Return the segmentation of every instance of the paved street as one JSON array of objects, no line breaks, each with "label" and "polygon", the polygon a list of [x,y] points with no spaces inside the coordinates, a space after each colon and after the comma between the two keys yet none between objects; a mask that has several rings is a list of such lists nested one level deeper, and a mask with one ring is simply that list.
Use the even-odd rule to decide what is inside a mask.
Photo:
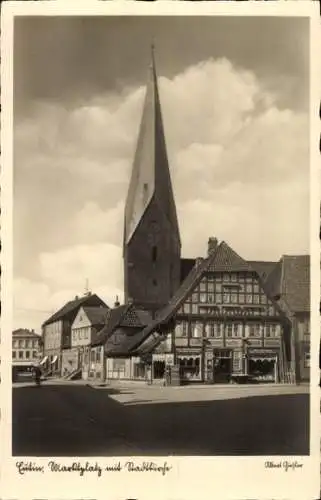
[{"label": "paved street", "polygon": [[134,384],[121,385],[116,383],[111,386],[93,388],[80,383],[62,383],[58,382],[45,383],[41,388],[26,384],[15,384],[13,391],[13,454],[25,456],[89,456],[162,455],[308,455],[309,416],[308,387],[264,386],[245,387],[239,386],[180,387],[176,388],[147,386]]}]

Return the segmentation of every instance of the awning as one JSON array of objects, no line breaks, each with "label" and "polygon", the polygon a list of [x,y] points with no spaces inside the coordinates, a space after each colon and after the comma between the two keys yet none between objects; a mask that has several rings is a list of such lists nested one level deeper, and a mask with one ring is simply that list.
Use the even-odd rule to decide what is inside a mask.
[{"label": "awning", "polygon": [[48,359],[48,356],[45,356],[41,361],[39,364],[40,365],[42,365],[46,363]]},{"label": "awning", "polygon": [[57,361],[58,357],[56,354],[51,362],[51,364],[53,364]]},{"label": "awning", "polygon": [[277,358],[275,357],[266,357],[254,356],[250,356],[249,359],[253,361],[263,361],[261,362],[268,361],[276,361]]}]

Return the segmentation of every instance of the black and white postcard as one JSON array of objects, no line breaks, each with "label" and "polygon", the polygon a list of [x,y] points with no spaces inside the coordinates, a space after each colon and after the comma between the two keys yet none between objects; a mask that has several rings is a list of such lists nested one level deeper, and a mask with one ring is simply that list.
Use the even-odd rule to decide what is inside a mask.
[{"label": "black and white postcard", "polygon": [[1,366],[2,442],[1,489],[3,498],[97,498],[178,499],[317,498],[320,490],[319,302],[320,298],[318,111],[319,66],[318,60],[318,6],[307,2],[223,2],[169,2],[137,2],[7,2],[2,15],[2,170],[1,174],[2,285],[2,352]]}]

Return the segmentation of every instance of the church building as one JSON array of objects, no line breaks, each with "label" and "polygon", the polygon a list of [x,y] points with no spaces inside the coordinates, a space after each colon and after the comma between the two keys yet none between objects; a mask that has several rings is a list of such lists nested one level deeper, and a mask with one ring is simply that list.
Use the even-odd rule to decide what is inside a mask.
[{"label": "church building", "polygon": [[295,382],[295,362],[291,348],[291,322],[274,297],[268,294],[265,284],[269,275],[277,264],[273,262],[250,262],[243,259],[226,243],[211,237],[208,243],[208,255],[204,258],[182,260],[179,228],[169,167],[153,51],[143,112],[125,209],[124,232],[123,244],[125,303],[150,312],[153,320],[138,336],[139,340],[130,352],[123,351],[122,355],[140,357],[152,365],[150,379],[163,379],[168,371],[178,371],[180,380],[217,382],[238,381],[252,377],[258,381]]},{"label": "church building", "polygon": [[96,295],[69,304],[44,323],[45,355],[54,355],[53,362],[59,360],[64,349],[65,370],[80,369],[83,378],[102,381],[116,378],[141,380],[150,383],[167,383],[173,385],[184,383],[234,383],[253,382],[295,383],[301,380],[309,380],[310,344],[310,295],[309,256],[282,256],[279,262],[251,261],[245,260],[227,243],[210,235],[206,254],[203,258],[187,259],[181,257],[181,240],[167,153],[154,56],[153,50],[142,117],[125,208],[123,236],[124,288],[124,304],[115,303],[115,308],[109,309]]}]

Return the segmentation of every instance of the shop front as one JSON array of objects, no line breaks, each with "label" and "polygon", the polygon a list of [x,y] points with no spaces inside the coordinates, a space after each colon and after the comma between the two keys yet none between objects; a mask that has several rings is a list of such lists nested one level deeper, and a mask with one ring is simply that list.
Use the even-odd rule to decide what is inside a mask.
[{"label": "shop front", "polygon": [[174,362],[174,355],[170,353],[156,353],[152,355],[152,379],[155,383],[155,381],[165,380],[167,372],[169,367],[173,366]]},{"label": "shop front", "polygon": [[248,351],[248,372],[250,376],[254,381],[262,383],[277,383],[279,380],[279,371],[278,354],[275,350],[269,349],[253,349]]},{"label": "shop front", "polygon": [[203,377],[202,374],[202,355],[199,353],[189,352],[191,353],[177,353],[177,363],[179,367],[180,379],[182,383],[201,382]]}]

